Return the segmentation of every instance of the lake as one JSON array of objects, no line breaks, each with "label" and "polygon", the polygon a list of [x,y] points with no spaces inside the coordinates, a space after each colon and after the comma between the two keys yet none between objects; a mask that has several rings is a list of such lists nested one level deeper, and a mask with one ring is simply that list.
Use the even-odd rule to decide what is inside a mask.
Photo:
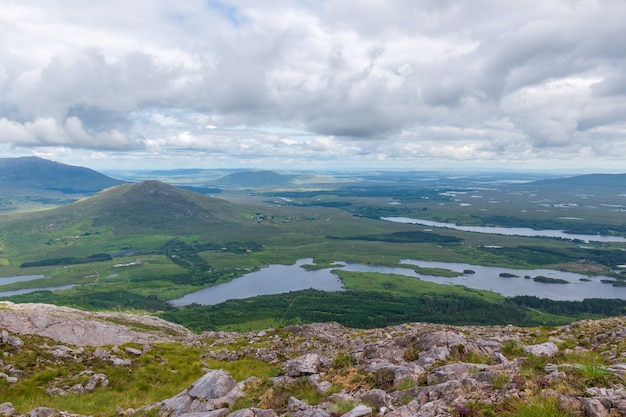
[{"label": "lake", "polygon": [[46,276],[42,275],[22,275],[22,276],[0,277],[0,286],[5,285],[6,285],[17,282],[23,282],[36,279],[43,278]]},{"label": "lake", "polygon": [[16,290],[0,292],[0,297],[7,297],[24,294],[30,293],[38,291],[51,291],[69,289],[73,288],[82,284],[70,284],[68,285],[54,287],[34,288]]},{"label": "lake", "polygon": [[[546,269],[526,270],[518,270],[505,268],[480,266],[460,263],[430,262],[403,259],[402,263],[424,267],[442,268],[460,272],[473,269],[474,274],[465,274],[455,278],[448,278],[419,274],[410,268],[373,266],[338,262],[343,270],[359,272],[376,272],[409,276],[441,284],[457,284],[472,288],[494,291],[505,296],[530,295],[557,300],[582,300],[586,298],[611,298],[626,299],[626,287],[616,287],[600,282],[601,279],[613,279],[605,276],[592,276]],[[200,290],[169,302],[175,306],[183,306],[195,303],[203,305],[215,305],[230,299],[243,299],[261,295],[283,293],[312,288],[325,291],[343,291],[342,283],[330,268],[314,271],[306,271],[300,266],[312,262],[312,258],[298,260],[294,265],[272,265],[259,271],[247,274],[230,282]],[[533,278],[539,275],[567,280],[570,284],[546,284],[523,278],[527,276]],[[501,278],[501,272],[519,276],[516,278]],[[580,281],[587,278],[588,282]]]},{"label": "lake", "polygon": [[200,290],[169,302],[174,306],[182,306],[194,303],[206,305],[214,305],[232,299],[243,299],[261,295],[277,294],[308,289],[312,288],[325,291],[343,291],[343,285],[337,276],[331,273],[329,269],[310,271],[303,269],[301,265],[313,263],[312,257],[298,260],[294,265],[272,265],[255,272],[250,273],[229,282]]},{"label": "lake", "polygon": [[462,231],[493,234],[532,237],[545,237],[558,238],[572,240],[580,240],[586,242],[626,242],[626,238],[617,236],[588,235],[582,234],[568,234],[561,230],[538,230],[527,228],[513,227],[515,228],[499,227],[467,226],[461,226],[451,223],[440,222],[404,217],[382,217],[381,220],[389,221],[399,223],[404,223],[417,224],[432,227],[449,228]]}]

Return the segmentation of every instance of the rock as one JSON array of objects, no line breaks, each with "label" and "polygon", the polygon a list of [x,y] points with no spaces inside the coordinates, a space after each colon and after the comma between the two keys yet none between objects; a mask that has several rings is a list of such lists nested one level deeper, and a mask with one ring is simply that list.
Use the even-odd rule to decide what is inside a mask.
[{"label": "rock", "polygon": [[[3,300],[0,304],[2,311],[0,318],[0,327],[9,332],[28,335],[34,334],[51,338],[62,343],[78,346],[99,346],[121,344],[133,342],[142,344],[157,341],[172,341],[191,336],[191,332],[183,327],[152,316],[145,316],[117,313],[87,312],[65,307],[33,303],[16,304]],[[6,343],[20,343],[19,339],[13,341],[9,338]]]},{"label": "rock", "polygon": [[469,374],[469,368],[465,364],[457,363],[447,365],[437,368],[430,372],[427,376],[427,385],[435,385],[443,383],[448,381],[461,379]]},{"label": "rock", "polygon": [[[220,408],[220,409],[203,412],[196,412],[188,413],[184,414],[184,417],[223,417],[227,416],[231,413],[230,412],[228,408]],[[131,417],[135,414],[133,413],[128,417]]]},{"label": "rock", "polygon": [[222,407],[223,402],[215,401],[224,397],[235,388],[236,383],[232,377],[225,370],[213,370],[206,374],[176,396],[163,402],[162,409],[168,413],[175,416],[192,412],[198,412],[211,411]]},{"label": "rock", "polygon": [[0,404],[0,416],[7,417],[11,417],[15,415],[16,411],[11,402],[5,402]]},{"label": "rock", "polygon": [[107,375],[102,373],[98,373],[90,376],[89,380],[85,386],[84,385],[85,390],[90,391],[94,390],[98,385],[103,388],[107,387],[109,383]]},{"label": "rock", "polygon": [[623,379],[626,379],[626,363],[617,363],[619,364],[615,364],[608,367],[608,370],[617,376]]},{"label": "rock", "polygon": [[107,359],[109,358],[109,354],[104,348],[100,347],[96,347],[96,348],[93,353],[93,357],[103,359]]},{"label": "rock", "polygon": [[143,351],[141,350],[130,347],[126,347],[124,350],[126,353],[131,354],[136,356],[140,356],[143,355]]},{"label": "rock", "polygon": [[85,387],[81,384],[75,384],[75,385],[69,388],[69,392],[70,392],[75,395],[81,395],[85,393],[86,392]]},{"label": "rock", "polygon": [[228,417],[276,417],[276,414],[271,410],[263,410],[255,408],[249,408],[247,409],[242,409],[228,415]]},{"label": "rock", "polygon": [[368,369],[369,372],[376,374],[376,377],[380,376],[380,372],[386,372],[393,376],[393,380],[390,382],[391,386],[395,386],[407,380],[415,382],[416,381],[425,374],[425,370],[421,366],[413,364],[397,365],[382,362],[378,364],[371,365]]},{"label": "rock", "polygon": [[59,346],[55,346],[53,350],[51,352],[52,355],[58,358],[64,358],[69,357],[71,356],[70,351],[71,353],[72,349],[66,346],[60,345]]},{"label": "rock", "polygon": [[602,404],[600,400],[592,398],[582,398],[581,401],[583,405],[586,417],[607,417],[609,414],[606,408]]},{"label": "rock", "polygon": [[434,347],[427,351],[419,352],[418,357],[418,364],[422,366],[428,366],[440,361],[445,361],[449,359],[451,353],[448,347],[442,346],[444,347]]},{"label": "rock", "polygon": [[116,356],[112,356],[108,359],[116,366],[130,366],[132,362],[131,361],[130,359],[125,359],[119,358]]},{"label": "rock", "polygon": [[358,396],[358,399],[362,402],[369,405],[375,406],[379,410],[384,407],[390,406],[390,396],[384,390],[380,389],[374,389],[365,392]]},{"label": "rock", "polygon": [[292,396],[292,397],[289,398],[287,406],[287,411],[292,412],[298,411],[302,411],[310,408],[309,404],[296,398]]},{"label": "rock", "polygon": [[56,387],[51,387],[53,388],[46,389],[46,393],[51,396],[65,396],[69,394],[64,390],[60,388]]},{"label": "rock", "polygon": [[372,408],[362,404],[359,404],[354,408],[350,411],[344,414],[343,413],[343,417],[360,417],[370,415],[372,414]]},{"label": "rock", "polygon": [[535,356],[553,356],[559,352],[558,347],[552,342],[545,342],[545,343],[527,346],[523,346],[523,350]]},{"label": "rock", "polygon": [[318,373],[321,362],[319,355],[313,353],[309,353],[292,360],[288,361],[285,366],[286,375],[291,377],[295,377],[303,375],[309,375]]},{"label": "rock", "polygon": [[48,407],[38,407],[28,413],[29,417],[51,417],[60,415],[60,412],[58,410]]},{"label": "rock", "polygon": [[430,350],[436,347],[444,347],[449,348],[453,346],[465,346],[467,342],[464,336],[456,332],[448,331],[436,331],[426,335],[420,340],[419,345],[422,350]]}]

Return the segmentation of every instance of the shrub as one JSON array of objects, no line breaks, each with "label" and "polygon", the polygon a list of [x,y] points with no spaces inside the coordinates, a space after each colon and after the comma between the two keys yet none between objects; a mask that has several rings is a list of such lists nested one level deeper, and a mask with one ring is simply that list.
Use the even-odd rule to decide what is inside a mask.
[{"label": "shrub", "polygon": [[394,372],[388,369],[380,369],[374,373],[374,383],[375,387],[387,391],[394,387],[395,376]]},{"label": "shrub", "polygon": [[333,358],[332,367],[336,369],[346,368],[354,365],[356,361],[355,360],[349,353],[344,352],[340,352]]},{"label": "shrub", "polygon": [[407,349],[406,349],[403,354],[403,359],[407,362],[411,362],[415,361],[419,358],[419,354],[420,350],[416,347],[411,347]]}]

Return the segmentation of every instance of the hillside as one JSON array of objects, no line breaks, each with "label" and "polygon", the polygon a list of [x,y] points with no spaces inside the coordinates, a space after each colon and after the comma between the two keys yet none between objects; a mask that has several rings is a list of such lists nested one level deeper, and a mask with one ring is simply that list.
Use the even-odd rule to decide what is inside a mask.
[{"label": "hillside", "polygon": [[[7,266],[57,266],[59,274],[73,277],[65,284],[82,282],[81,274],[58,266],[63,265],[105,260],[108,255],[122,252],[167,254],[173,263],[159,268],[172,272],[173,264],[209,268],[196,254],[200,250],[220,248],[242,235],[249,236],[255,223],[246,206],[207,196],[155,181],[146,181],[141,183],[127,184],[109,188],[94,195],[61,207],[7,216],[0,221],[0,232],[3,237],[0,259]],[[182,242],[174,243],[179,236],[191,236],[202,237],[203,247],[195,249]],[[48,268],[44,274],[57,275]],[[176,273],[184,273],[184,268]]]},{"label": "hillside", "polygon": [[123,184],[124,181],[114,179],[87,168],[63,164],[36,157],[22,157],[18,158],[0,158],[0,188],[7,189],[26,189],[56,191],[68,194],[85,193],[93,193],[112,186]]},{"label": "hillside", "polygon": [[189,190],[185,190],[157,181],[147,181],[136,184],[123,185],[106,190],[92,197],[76,203],[76,209],[93,215],[93,226],[98,227],[104,226],[111,227],[118,233],[131,233],[168,232],[177,235],[184,233],[192,233],[210,225],[231,221],[240,217],[241,207],[223,200],[202,195]]},{"label": "hillside", "polygon": [[[0,303],[2,370],[0,374],[0,412],[5,416],[102,416],[309,417],[358,416],[418,417],[614,417],[626,415],[626,318],[582,321],[555,328],[452,326],[416,323],[366,330],[343,327],[335,323],[299,325],[246,333],[208,332],[196,336],[175,325],[154,318],[115,313],[83,313],[77,310],[34,304]],[[50,332],[48,324],[68,322],[66,332]],[[95,329],[101,330],[90,340],[87,336]],[[111,336],[100,340],[99,335],[107,334]]]},{"label": "hillside", "polygon": [[292,185],[289,177],[270,171],[247,171],[245,172],[239,172],[230,174],[223,177],[216,181],[217,184],[224,186],[248,188],[267,187],[279,187]]}]

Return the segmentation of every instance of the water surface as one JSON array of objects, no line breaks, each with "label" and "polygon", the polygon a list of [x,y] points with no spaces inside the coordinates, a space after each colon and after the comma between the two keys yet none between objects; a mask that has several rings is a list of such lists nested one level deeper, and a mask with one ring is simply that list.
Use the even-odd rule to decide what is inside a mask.
[{"label": "water surface", "polygon": [[586,242],[626,242],[626,238],[617,236],[590,235],[582,234],[572,234],[566,233],[562,230],[549,230],[551,229],[538,230],[520,227],[494,227],[472,226],[461,226],[451,223],[439,222],[427,220],[404,217],[381,217],[382,220],[401,223],[417,224],[432,227],[449,228],[463,231],[481,233],[516,236],[537,237],[548,237],[572,240],[580,240]]},{"label": "water surface", "polygon": [[[413,269],[401,266],[393,267],[373,266],[339,262],[344,270],[358,272],[374,272],[403,275],[430,282],[452,285],[462,285],[470,288],[488,290],[507,296],[529,295],[556,300],[582,300],[586,298],[626,299],[626,287],[616,287],[602,283],[601,279],[614,280],[606,276],[592,276],[546,269],[524,270],[473,265],[460,263],[432,262],[413,260],[403,260],[401,264],[432,268],[440,268],[452,270],[461,273],[466,270],[474,270],[474,274],[464,274],[455,278],[440,277],[416,273]],[[309,258],[299,260],[295,265],[273,265],[260,271],[247,274],[230,282],[200,290],[169,302],[175,306],[182,306],[194,303],[205,305],[214,305],[232,299],[243,299],[261,295],[283,293],[311,288],[327,291],[343,291],[342,284],[331,268],[308,272],[299,266],[313,261]],[[532,281],[537,276],[565,279],[570,284],[549,284]],[[500,273],[506,273],[518,276],[515,278],[501,278]],[[580,279],[590,280],[585,282]]]}]

